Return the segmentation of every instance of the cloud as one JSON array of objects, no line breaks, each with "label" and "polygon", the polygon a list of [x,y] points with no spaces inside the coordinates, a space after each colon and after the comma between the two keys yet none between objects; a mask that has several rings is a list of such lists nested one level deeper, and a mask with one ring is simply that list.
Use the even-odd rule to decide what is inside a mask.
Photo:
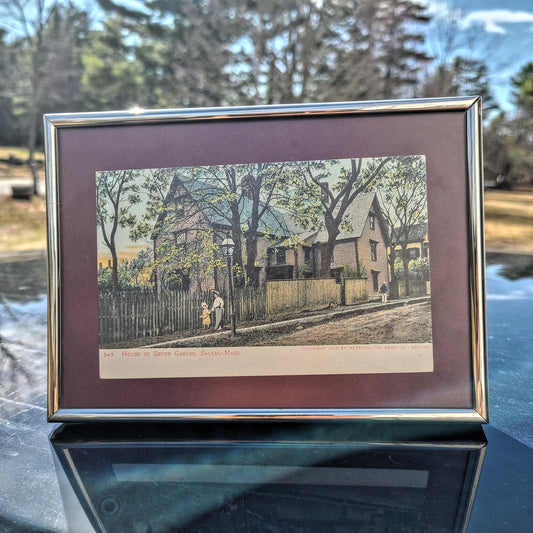
[{"label": "cloud", "polygon": [[486,10],[484,11],[473,11],[466,16],[463,22],[465,27],[475,24],[483,24],[486,32],[493,33],[506,34],[507,30],[501,24],[511,24],[522,23],[531,24],[533,30],[533,12],[502,10]]}]

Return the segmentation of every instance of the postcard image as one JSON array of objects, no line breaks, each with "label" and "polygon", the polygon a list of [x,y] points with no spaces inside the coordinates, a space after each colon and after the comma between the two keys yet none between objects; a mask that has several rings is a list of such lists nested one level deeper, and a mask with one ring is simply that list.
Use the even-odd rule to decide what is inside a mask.
[{"label": "postcard image", "polygon": [[347,374],[414,373],[433,372],[430,262],[425,155],[405,155],[328,160],[286,161],[170,168],[103,170],[96,172],[96,195],[99,317],[100,379]]}]

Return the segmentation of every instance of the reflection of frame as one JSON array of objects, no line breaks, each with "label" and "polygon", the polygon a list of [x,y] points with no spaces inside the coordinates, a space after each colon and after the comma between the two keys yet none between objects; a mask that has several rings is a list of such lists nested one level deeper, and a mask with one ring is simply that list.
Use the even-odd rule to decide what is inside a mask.
[{"label": "reflection of frame", "polygon": [[55,421],[87,418],[116,419],[234,417],[272,418],[325,417],[487,420],[486,400],[481,183],[480,103],[475,97],[387,102],[45,116],[47,149],[50,284],[49,339],[49,418]]},{"label": "reflection of frame", "polygon": [[359,440],[355,431],[342,425],[272,428],[268,437],[260,431],[236,432],[214,425],[205,433],[201,427],[181,427],[179,440],[171,428],[141,426],[116,433],[107,429],[85,431],[83,426],[65,425],[53,435],[52,444],[61,466],[95,531],[143,530],[150,531],[211,531],[234,530],[259,531],[320,530],[409,531],[466,531],[485,454],[483,435],[450,441],[422,439],[420,428],[416,429],[418,437],[395,443],[384,439],[386,430],[380,425],[380,441]]}]

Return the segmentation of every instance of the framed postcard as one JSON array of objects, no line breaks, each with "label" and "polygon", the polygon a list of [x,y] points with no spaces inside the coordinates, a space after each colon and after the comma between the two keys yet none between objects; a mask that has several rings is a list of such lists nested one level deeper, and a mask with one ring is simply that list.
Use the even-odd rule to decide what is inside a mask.
[{"label": "framed postcard", "polygon": [[329,418],[487,421],[487,404],[482,205],[481,105],[479,97],[354,103],[77,114],[45,116],[49,253],[49,417],[50,421],[175,419],[278,419]]}]

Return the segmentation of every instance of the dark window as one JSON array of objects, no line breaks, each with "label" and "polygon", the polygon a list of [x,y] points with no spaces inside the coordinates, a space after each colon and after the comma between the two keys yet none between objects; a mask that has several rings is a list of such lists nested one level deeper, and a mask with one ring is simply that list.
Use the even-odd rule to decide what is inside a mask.
[{"label": "dark window", "polygon": [[371,258],[372,261],[377,261],[377,244],[379,244],[375,241],[370,240]]},{"label": "dark window", "polygon": [[286,250],[284,249],[278,249],[276,252],[276,263],[279,264],[285,264],[286,262]]},{"label": "dark window", "polygon": [[187,243],[188,239],[188,231],[186,230],[179,230],[181,231],[177,231],[173,232],[174,240],[175,245],[177,246],[182,245]]},{"label": "dark window", "polygon": [[420,250],[417,248],[410,248],[408,249],[409,259],[412,259],[410,260],[417,259],[420,255]]},{"label": "dark window", "polygon": [[176,216],[183,216],[185,213],[185,195],[180,195],[175,197],[174,198],[174,207]]},{"label": "dark window", "polygon": [[375,215],[373,214],[369,214],[369,222],[370,230],[375,230]]},{"label": "dark window", "polygon": [[310,262],[311,260],[311,248],[309,247],[303,247],[304,255],[304,261],[306,262]]},{"label": "dark window", "polygon": [[372,279],[373,287],[374,292],[377,292],[379,289],[379,272],[371,270]]}]

